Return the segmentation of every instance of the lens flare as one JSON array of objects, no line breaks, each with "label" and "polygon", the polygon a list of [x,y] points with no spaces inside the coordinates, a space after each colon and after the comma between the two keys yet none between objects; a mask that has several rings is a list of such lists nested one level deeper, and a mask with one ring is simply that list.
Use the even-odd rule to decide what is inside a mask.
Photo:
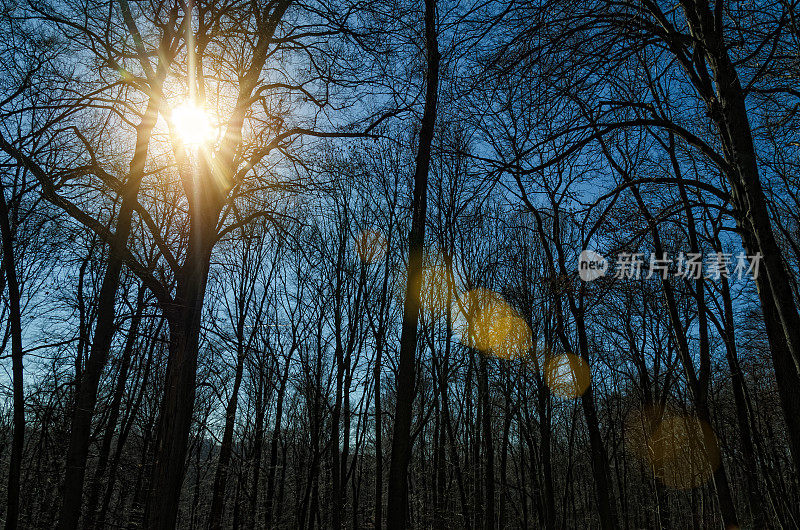
[{"label": "lens flare", "polygon": [[626,421],[626,445],[631,452],[649,466],[657,478],[668,487],[681,490],[695,488],[703,485],[709,481],[720,463],[720,453],[718,441],[710,425],[692,414],[686,414],[671,410],[663,411],[657,407],[651,407],[640,410],[635,410],[630,413]]},{"label": "lens flare", "polygon": [[526,322],[498,293],[485,289],[473,289],[459,297],[459,314],[454,319],[454,326],[461,335],[462,342],[482,352],[504,359],[515,359],[526,354],[532,346],[532,334]]},{"label": "lens flare", "polygon": [[651,443],[653,459],[653,467],[656,475],[666,485],[675,489],[689,489],[703,485],[710,479],[720,462],[718,442],[710,426],[697,418],[689,415],[681,415],[666,418],[660,423],[651,436]]},{"label": "lens flare", "polygon": [[545,381],[551,392],[555,395],[565,399],[571,399],[579,397],[585,392],[591,381],[591,373],[588,364],[580,357],[573,354],[560,354],[550,357],[547,361],[545,367]]}]

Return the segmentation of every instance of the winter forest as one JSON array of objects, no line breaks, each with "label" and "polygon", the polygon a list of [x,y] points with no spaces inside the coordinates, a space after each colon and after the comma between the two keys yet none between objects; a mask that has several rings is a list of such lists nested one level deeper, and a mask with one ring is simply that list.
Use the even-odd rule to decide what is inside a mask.
[{"label": "winter forest", "polygon": [[677,529],[800,529],[800,0],[0,0],[0,521],[6,528],[287,529]]}]

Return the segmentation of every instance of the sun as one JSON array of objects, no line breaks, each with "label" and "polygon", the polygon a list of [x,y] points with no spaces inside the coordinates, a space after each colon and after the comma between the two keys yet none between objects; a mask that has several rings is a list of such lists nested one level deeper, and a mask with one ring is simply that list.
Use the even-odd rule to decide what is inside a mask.
[{"label": "sun", "polygon": [[215,134],[215,128],[212,124],[209,114],[201,107],[190,101],[186,101],[173,109],[171,113],[171,120],[174,134],[184,145],[197,146],[211,142],[214,138]]}]

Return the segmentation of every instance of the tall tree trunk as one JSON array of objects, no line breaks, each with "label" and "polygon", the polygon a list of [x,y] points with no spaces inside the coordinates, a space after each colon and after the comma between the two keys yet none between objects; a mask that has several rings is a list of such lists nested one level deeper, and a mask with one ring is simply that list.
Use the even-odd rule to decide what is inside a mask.
[{"label": "tall tree trunk", "polygon": [[374,524],[375,530],[381,530],[383,526],[383,464],[382,399],[382,383],[383,355],[386,345],[389,297],[389,281],[391,273],[391,259],[389,258],[391,246],[391,224],[390,222],[389,235],[386,242],[386,249],[381,290],[377,329],[375,333],[376,349],[373,370],[375,426],[375,479],[374,502]]},{"label": "tall tree trunk", "polygon": [[267,487],[267,495],[265,507],[266,517],[266,526],[270,527],[273,519],[275,492],[275,478],[278,461],[278,447],[281,435],[281,426],[283,419],[283,410],[286,388],[288,380],[291,355],[290,351],[280,382],[277,398],[275,420],[272,437],[270,445],[270,457],[268,470]]},{"label": "tall tree trunk", "polygon": [[480,354],[479,367],[479,393],[482,405],[482,427],[483,457],[485,465],[484,472],[485,503],[484,522],[484,529],[491,530],[495,525],[495,487],[494,456],[494,444],[492,434],[492,410],[488,378],[488,360],[485,354]]},{"label": "tall tree trunk", "polygon": [[94,524],[95,514],[102,482],[104,477],[119,416],[122,399],[125,391],[132,353],[138,337],[138,331],[144,309],[144,300],[145,290],[144,286],[140,286],[138,293],[134,312],[125,345],[123,350],[122,359],[112,400],[111,409],[104,433],[103,440],[93,480],[87,505],[86,518],[86,528],[92,528]]},{"label": "tall tree trunk", "polygon": [[553,481],[551,439],[552,435],[550,407],[550,397],[541,375],[538,373],[534,375],[537,381],[537,412],[539,419],[540,448],[542,463],[544,503],[544,509],[545,529],[554,530],[556,521],[555,490]]},{"label": "tall tree trunk", "polygon": [[[100,377],[107,362],[109,350],[113,339],[116,308],[115,301],[120,279],[124,253],[131,229],[133,211],[144,172],[150,138],[157,119],[160,102],[155,97],[151,97],[141,121],[136,130],[136,144],[127,179],[122,194],[122,200],[106,269],[97,303],[97,321],[88,359],[84,370],[79,379],[71,425],[69,446],[67,452],[65,472],[61,492],[61,506],[58,526],[59,530],[71,530],[77,527],[80,518],[92,416],[95,408]],[[158,83],[162,82],[167,69],[160,65]]]},{"label": "tall tree trunk", "polygon": [[[695,369],[689,348],[686,332],[681,322],[678,306],[671,282],[663,275],[661,282],[670,323],[681,363],[685,373],[697,419],[710,426],[711,420],[708,402],[708,391],[711,365],[706,306],[704,295],[705,291],[705,280],[699,277],[695,282],[695,299],[697,304],[699,336],[700,360],[699,374]],[[723,521],[726,527],[738,527],[738,520],[727,474],[724,463],[720,462],[713,474],[715,488]],[[637,186],[633,185],[630,189],[640,209],[648,224],[653,240],[655,253],[659,256],[665,255],[656,220],[649,210],[641,195]],[[699,248],[693,214],[687,202],[686,207],[689,237],[692,251],[699,252]],[[601,138],[600,143],[606,158],[612,167],[628,182],[632,181],[628,172],[615,161],[609,150]],[[677,178],[681,178],[680,171],[673,156],[673,165]],[[684,191],[683,200],[687,201]]]},{"label": "tall tree trunk", "polygon": [[[275,504],[274,505],[279,514],[284,503],[286,483],[287,461],[287,448],[285,442],[282,446],[280,467],[281,469],[281,473],[279,481],[279,486]],[[284,519],[282,515],[279,517],[274,518],[279,522]]]},{"label": "tall tree trunk", "polygon": [[[434,447],[433,452],[433,467],[435,474],[433,492],[433,501],[434,513],[433,524],[438,527],[443,527],[446,519],[445,508],[446,475],[445,474],[445,450],[444,452],[445,439],[440,400],[440,393],[438,385],[434,378],[435,389],[433,394],[434,400],[434,422],[433,443]],[[436,355],[435,351],[431,351],[432,355]]]},{"label": "tall tree trunk", "polygon": [[345,376],[343,413],[342,424],[342,431],[344,434],[342,441],[342,449],[340,459],[340,484],[341,492],[340,496],[341,508],[341,514],[345,513],[345,505],[347,501],[347,483],[349,479],[349,475],[347,471],[350,458],[350,443],[351,415],[350,392],[351,383],[350,378],[350,370],[348,366],[346,376]]},{"label": "tall tree trunk", "polygon": [[383,352],[385,347],[386,337],[386,321],[389,317],[385,315],[388,302],[389,259],[387,255],[384,271],[384,276],[381,291],[381,299],[378,329],[376,335],[376,351],[373,369],[374,399],[375,427],[375,473],[374,524],[375,530],[380,530],[383,526],[383,461],[381,396],[382,390],[381,381]]},{"label": "tall tree trunk", "polygon": [[261,476],[261,466],[264,432],[265,410],[264,381],[264,367],[260,363],[259,367],[258,380],[256,392],[255,415],[255,428],[253,446],[253,452],[251,460],[252,464],[252,486],[250,494],[248,522],[251,529],[258,527],[259,523],[258,516],[258,504]]},{"label": "tall tree trunk", "polygon": [[711,7],[707,0],[681,0],[687,22],[710,69],[716,93],[704,96],[721,141],[725,160],[729,166],[726,173],[731,184],[732,201],[737,213],[737,225],[742,233],[744,248],[752,255],[761,253],[762,263],[756,282],[765,320],[771,320],[767,324],[769,341],[773,357],[778,357],[775,367],[776,373],[782,370],[791,370],[793,374],[776,377],[791,441],[790,445],[796,473],[800,473],[800,431],[797,424],[797,408],[788,408],[790,403],[796,404],[800,399],[800,388],[786,385],[800,377],[800,316],[792,290],[787,288],[793,281],[785,268],[783,256],[774,234],[761,181],[744,92],[736,68],[729,55],[721,24],[717,24],[719,6]]},{"label": "tall tree trunk", "polygon": [[[710,426],[712,422],[708,402],[708,391],[710,372],[710,355],[704,295],[704,280],[701,278],[696,281],[695,297],[697,305],[700,334],[700,370],[698,375],[692,359],[685,330],[681,322],[677,303],[671,283],[668,279],[662,277],[662,286],[670,321],[680,360],[685,372],[697,419]],[[714,483],[725,528],[738,526],[738,520],[726,470],[723,462],[720,462],[713,474]],[[657,255],[664,255],[659,232],[654,218],[646,206],[636,186],[630,189],[649,224],[654,243],[654,248]],[[689,230],[693,251],[699,251],[696,239],[694,226],[690,225]],[[617,166],[622,175],[624,172]]]},{"label": "tall tree trunk", "polygon": [[[168,348],[169,354],[164,392],[158,423],[153,470],[145,517],[146,524],[152,528],[173,528],[176,524],[195,397],[200,326],[209,269],[212,227],[203,229],[201,220],[193,219],[194,229],[190,230],[185,269],[179,277],[174,307],[168,317],[170,335]],[[205,221],[216,223],[216,216],[211,213]]]},{"label": "tall tree trunk", "polygon": [[164,396],[162,402],[156,440],[156,453],[146,514],[146,523],[153,528],[173,528],[176,523],[194,403],[200,327],[212,251],[218,237],[217,228],[220,214],[231,185],[231,173],[241,141],[245,117],[254,90],[265,64],[275,31],[289,6],[291,0],[280,0],[259,18],[258,38],[252,56],[252,62],[240,81],[237,99],[222,140],[213,157],[198,156],[199,167],[196,172],[188,171],[181,175],[190,215],[187,246],[184,264],[176,273],[177,283],[175,298],[167,307],[161,307],[168,316],[170,330],[169,353]]},{"label": "tall tree trunk", "polygon": [[240,315],[237,332],[238,344],[237,361],[233,388],[231,396],[226,408],[225,423],[213,488],[212,501],[210,512],[210,529],[216,530],[222,527],[227,479],[233,443],[233,432],[235,424],[236,412],[238,405],[238,396],[242,378],[245,358],[245,347],[243,341],[243,335],[244,315]]},{"label": "tall tree trunk", "polygon": [[24,394],[23,383],[23,357],[21,311],[21,297],[14,253],[14,245],[8,205],[6,201],[4,189],[0,185],[0,236],[2,236],[2,264],[8,292],[9,310],[8,325],[10,329],[11,339],[13,403],[13,434],[7,486],[6,529],[14,529],[18,527],[20,482],[25,430]]},{"label": "tall tree trunk", "polygon": [[335,399],[331,417],[331,439],[330,443],[331,459],[331,493],[332,497],[331,526],[337,530],[341,529],[341,520],[344,490],[340,461],[341,457],[340,438],[344,385],[345,363],[343,317],[344,305],[345,261],[347,225],[346,221],[340,225],[340,235],[336,261],[334,294],[333,295],[334,328],[335,348],[334,355],[336,366],[335,385]]},{"label": "tall tree trunk", "polygon": [[499,506],[498,523],[499,528],[505,528],[507,524],[507,516],[508,512],[506,508],[508,503],[508,467],[509,439],[512,414],[508,402],[506,402],[504,410],[506,415],[503,420],[504,423],[501,440],[500,465],[500,479],[501,489]]},{"label": "tall tree trunk", "polygon": [[[104,528],[105,518],[109,509],[117,474],[125,443],[135,422],[136,417],[141,406],[146,390],[153,361],[155,350],[158,346],[158,339],[164,322],[161,318],[156,326],[147,349],[148,353],[143,370],[140,388],[128,415],[128,417],[124,422],[117,443],[114,456],[109,467],[105,495],[98,514],[96,528]],[[147,454],[152,428],[146,428],[143,442],[142,459],[144,461]],[[137,476],[136,486],[134,490],[133,499],[134,506],[138,506],[139,496],[138,492],[141,487],[141,479]],[[142,475],[144,467],[143,463],[137,475]]]},{"label": "tall tree trunk", "polygon": [[412,221],[409,236],[409,257],[406,276],[407,282],[404,301],[397,380],[397,399],[388,485],[387,528],[400,530],[408,527],[408,468],[412,453],[411,424],[415,387],[415,365],[422,272],[427,199],[427,185],[434,131],[436,122],[440,58],[436,29],[436,0],[425,0],[425,35],[427,54],[427,62],[425,106],[421,125],[414,177],[414,187],[412,207]]},{"label": "tall tree trunk", "polygon": [[[610,530],[616,528],[618,523],[616,501],[613,495],[613,486],[608,458],[603,440],[594,397],[594,383],[590,382],[586,390],[580,398],[589,436],[591,465],[594,478],[601,526],[604,530]],[[571,299],[571,310],[574,317],[577,330],[579,351],[584,363],[589,364],[589,349],[584,317],[583,308],[577,308]]]},{"label": "tall tree trunk", "polygon": [[759,485],[756,454],[753,441],[753,435],[748,414],[748,405],[745,394],[745,380],[738,359],[735,337],[733,306],[727,278],[721,277],[721,293],[724,309],[722,334],[726,349],[726,357],[731,374],[737,421],[739,427],[746,486],[746,494],[752,517],[752,528],[757,529],[765,528],[766,524],[764,502]]},{"label": "tall tree trunk", "polygon": [[[458,488],[460,504],[463,518],[463,524],[466,528],[470,527],[468,515],[468,504],[462,469],[458,455],[457,448],[457,443],[450,415],[450,409],[448,389],[447,373],[451,347],[451,322],[446,323],[448,339],[445,344],[445,354],[441,364],[437,357],[433,359],[436,376],[436,382],[439,387],[439,393],[441,397],[442,418],[446,435],[449,442],[451,464],[454,468],[456,480]],[[448,308],[451,302],[448,297]]]},{"label": "tall tree trunk", "polygon": [[[590,381],[586,390],[580,397],[590,441],[590,458],[601,529],[611,530],[617,527],[618,523],[616,504],[612,489],[611,472],[599,424],[594,396],[594,383]],[[559,274],[563,277],[569,276],[566,266],[566,259],[561,239],[560,213],[557,204],[552,205],[554,210],[552,232],[556,261],[550,246],[541,215],[534,205],[525,199],[528,207],[534,215],[537,231],[548,262],[550,273],[554,278]],[[566,296],[569,310],[574,320],[578,341],[577,350],[582,360],[590,368],[589,348],[586,327],[584,300],[586,286],[582,284],[579,289],[578,301],[568,289]],[[555,307],[556,325],[555,331],[565,351],[575,351],[565,330],[565,317],[563,309],[556,293]],[[554,269],[557,262],[559,267],[558,272]]]}]

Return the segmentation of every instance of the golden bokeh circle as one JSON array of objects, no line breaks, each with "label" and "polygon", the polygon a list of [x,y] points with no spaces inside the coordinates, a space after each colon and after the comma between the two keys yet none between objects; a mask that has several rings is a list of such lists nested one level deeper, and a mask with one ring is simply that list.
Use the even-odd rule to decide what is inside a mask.
[{"label": "golden bokeh circle", "polygon": [[654,474],[666,485],[675,489],[689,489],[703,485],[710,479],[721,461],[717,439],[708,423],[689,415],[669,416],[661,421],[651,436],[650,446],[652,453]]},{"label": "golden bokeh circle", "polygon": [[662,483],[671,488],[681,490],[699,487],[708,482],[720,463],[720,452],[717,438],[709,424],[696,416],[671,410],[663,410],[658,407],[646,407],[629,412],[625,426],[626,446],[631,453],[650,467],[655,475]]},{"label": "golden bokeh circle", "polygon": [[553,395],[566,399],[572,399],[582,396],[591,382],[591,372],[588,363],[577,355],[567,353],[550,356],[547,360],[545,366],[545,382]]},{"label": "golden bokeh circle", "polygon": [[487,289],[479,288],[464,293],[459,297],[458,314],[454,318],[454,327],[461,337],[462,343],[490,355],[504,359],[513,359],[526,355],[532,344],[532,334],[527,323],[499,294]]}]

